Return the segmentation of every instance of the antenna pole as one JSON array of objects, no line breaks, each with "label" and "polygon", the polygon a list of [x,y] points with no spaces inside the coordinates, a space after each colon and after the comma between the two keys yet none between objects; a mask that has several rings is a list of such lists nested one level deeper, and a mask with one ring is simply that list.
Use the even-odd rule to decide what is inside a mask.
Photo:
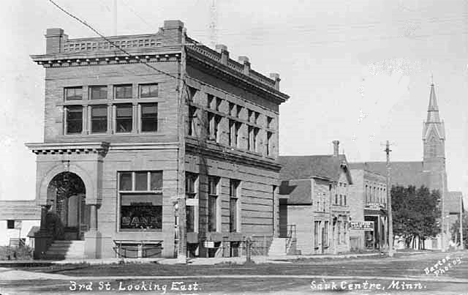
[{"label": "antenna pole", "polygon": [[116,36],[117,34],[117,0],[114,0],[113,11],[113,22],[114,20],[113,29],[113,35]]}]

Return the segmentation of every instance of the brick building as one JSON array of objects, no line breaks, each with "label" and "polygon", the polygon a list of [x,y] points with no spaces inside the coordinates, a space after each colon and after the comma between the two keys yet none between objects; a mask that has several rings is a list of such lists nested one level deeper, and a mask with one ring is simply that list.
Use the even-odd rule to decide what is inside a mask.
[{"label": "brick building", "polygon": [[[78,250],[77,256],[92,258],[115,257],[115,251],[127,256],[143,256],[160,255],[173,258],[177,252],[179,214],[185,210],[178,205],[185,204],[188,248],[191,256],[236,256],[240,241],[246,236],[257,234],[273,237],[277,203],[275,199],[280,167],[277,161],[279,105],[289,98],[279,90],[279,74],[273,74],[267,77],[253,70],[247,57],[239,57],[239,62],[232,60],[226,47],[221,45],[215,51],[186,36],[182,21],[164,21],[164,27],[154,34],[76,39],[69,39],[62,29],[48,29],[46,36],[46,54],[32,56],[33,60],[46,69],[44,142],[27,145],[37,156],[37,204],[42,206],[41,230],[36,235],[36,258],[58,240],[72,240],[74,244],[82,244],[84,250]],[[180,203],[179,196],[187,201]]]},{"label": "brick building", "polygon": [[[386,177],[382,175],[362,169],[351,169],[350,171],[353,179],[353,183],[350,187],[350,192],[349,196],[350,202],[350,215],[352,220],[350,234],[351,249],[378,249],[387,244],[388,233],[387,194]],[[371,227],[367,228],[361,225],[366,221]]]},{"label": "brick building", "polygon": [[306,156],[280,156],[279,160],[282,166],[280,176],[282,182],[280,188],[280,238],[287,238],[287,226],[295,228],[296,250],[302,254],[318,254],[347,252],[350,250],[349,235],[350,207],[350,185],[353,183],[345,155],[339,153],[339,141],[334,141],[334,153],[330,155]]}]

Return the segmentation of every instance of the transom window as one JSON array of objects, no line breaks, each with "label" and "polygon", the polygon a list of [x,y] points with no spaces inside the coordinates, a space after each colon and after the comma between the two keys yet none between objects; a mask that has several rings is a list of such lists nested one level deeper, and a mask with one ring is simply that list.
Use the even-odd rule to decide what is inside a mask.
[{"label": "transom window", "polygon": [[115,98],[118,99],[132,99],[132,94],[133,86],[131,85],[119,85],[114,87]]},{"label": "transom window", "polygon": [[82,87],[68,87],[70,88],[65,88],[65,101],[82,100],[83,96],[82,89]]},{"label": "transom window", "polygon": [[138,231],[143,230],[162,231],[162,220],[163,198],[162,190],[163,186],[163,175],[162,171],[135,171],[131,172],[118,172],[119,185],[118,183],[120,202],[120,229],[123,231]]},{"label": "transom window", "polygon": [[147,98],[158,97],[158,84],[147,84],[145,85],[141,85],[139,86],[140,92],[140,97],[143,98]]},{"label": "transom window", "polygon": [[89,89],[90,95],[90,99],[92,100],[103,99],[107,99],[107,86],[90,86]]}]

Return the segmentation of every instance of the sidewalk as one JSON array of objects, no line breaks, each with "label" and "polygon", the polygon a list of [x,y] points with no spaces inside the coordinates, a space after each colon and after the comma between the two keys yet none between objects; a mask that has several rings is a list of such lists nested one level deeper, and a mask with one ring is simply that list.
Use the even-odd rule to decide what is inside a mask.
[{"label": "sidewalk", "polygon": [[[175,258],[141,258],[137,259],[121,258],[107,258],[103,259],[84,259],[62,260],[28,260],[22,261],[16,260],[4,261],[0,261],[0,267],[35,267],[56,265],[77,264],[88,264],[92,265],[107,264],[134,263],[155,263],[171,265],[180,264],[180,262]],[[292,255],[270,256],[252,256],[252,261],[258,264],[265,263],[289,263],[298,259],[344,259],[364,257],[370,257],[385,256],[380,253],[364,253],[362,254],[323,255]],[[212,265],[225,263],[228,264],[241,264],[246,262],[246,256],[241,257],[230,257],[208,258],[193,258],[187,259],[187,264],[192,265]]]}]

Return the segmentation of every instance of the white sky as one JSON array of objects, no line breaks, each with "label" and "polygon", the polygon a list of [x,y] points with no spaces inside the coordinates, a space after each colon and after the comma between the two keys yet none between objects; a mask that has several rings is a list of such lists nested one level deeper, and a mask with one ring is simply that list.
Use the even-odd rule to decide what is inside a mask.
[{"label": "white sky", "polygon": [[[285,155],[314,154],[330,154],[332,150],[331,140],[339,139],[349,161],[384,161],[383,145],[387,139],[393,144],[391,158],[400,161],[422,161],[422,123],[426,116],[431,79],[433,73],[441,116],[445,120],[448,185],[450,190],[460,190],[468,194],[468,99],[468,0],[394,0],[329,0],[319,1],[291,0],[286,1],[272,0],[253,1],[241,0],[216,0],[217,41],[228,46],[231,57],[235,59],[240,55],[249,56],[253,69],[268,75],[271,71],[281,74],[281,90],[290,95],[291,99],[281,107],[280,130],[280,154]],[[45,32],[47,28],[60,27],[72,38],[96,36],[90,30],[64,14],[46,0],[1,0],[0,5],[0,34],[4,39],[0,48],[0,90],[3,106],[0,110],[0,199],[32,199],[35,195],[35,156],[24,146],[24,142],[41,142],[43,137],[44,69],[32,62],[29,55],[45,53]],[[117,0],[118,34],[135,34],[156,32],[166,19],[179,19],[184,22],[191,37],[208,45],[213,42],[210,38],[211,0]],[[54,0],[60,5],[83,19],[105,35],[113,35],[113,0]]]}]

